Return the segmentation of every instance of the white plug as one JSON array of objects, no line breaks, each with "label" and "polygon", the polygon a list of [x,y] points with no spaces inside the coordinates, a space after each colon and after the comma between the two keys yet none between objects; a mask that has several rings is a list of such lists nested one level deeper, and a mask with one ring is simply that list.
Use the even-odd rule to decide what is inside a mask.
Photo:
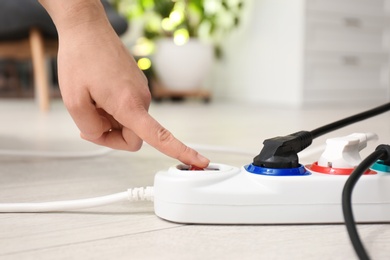
[{"label": "white plug", "polygon": [[320,157],[318,161],[318,165],[324,167],[338,168],[343,169],[354,168],[359,165],[362,160],[359,153],[361,150],[367,146],[367,140],[377,140],[378,138],[376,134],[372,133],[355,133],[344,137],[333,138],[327,139],[326,144],[327,144],[325,150]]}]

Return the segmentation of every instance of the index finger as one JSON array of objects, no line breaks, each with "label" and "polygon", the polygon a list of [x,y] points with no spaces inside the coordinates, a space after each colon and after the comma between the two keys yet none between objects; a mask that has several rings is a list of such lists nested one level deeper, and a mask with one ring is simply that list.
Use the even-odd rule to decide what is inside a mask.
[{"label": "index finger", "polygon": [[198,167],[203,168],[207,167],[210,161],[206,158],[193,149],[187,146],[177,139],[170,131],[165,128],[159,123],[145,110],[134,114],[134,116],[131,120],[131,122],[124,122],[124,125],[128,125],[128,127],[134,131],[139,137],[152,146],[161,152],[171,157],[179,160],[184,163],[188,165],[193,165]]}]

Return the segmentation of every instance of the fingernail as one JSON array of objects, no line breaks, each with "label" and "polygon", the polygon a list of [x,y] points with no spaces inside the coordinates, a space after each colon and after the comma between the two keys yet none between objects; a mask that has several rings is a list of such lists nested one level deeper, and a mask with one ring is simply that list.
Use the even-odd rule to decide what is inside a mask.
[{"label": "fingernail", "polygon": [[204,167],[207,167],[210,161],[210,160],[200,154],[198,154],[197,157],[200,162],[205,165],[207,165]]}]

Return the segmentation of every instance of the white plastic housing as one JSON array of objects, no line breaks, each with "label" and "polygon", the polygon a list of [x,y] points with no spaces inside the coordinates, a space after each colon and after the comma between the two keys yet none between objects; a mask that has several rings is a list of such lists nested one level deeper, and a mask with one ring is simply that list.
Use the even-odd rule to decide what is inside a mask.
[{"label": "white plastic housing", "polygon": [[[154,186],[155,193],[154,202],[155,215],[167,220],[180,223],[235,224],[317,223],[344,223],[341,204],[342,191],[348,176],[331,175],[316,173],[306,176],[266,176],[249,173],[245,169],[221,164],[211,164],[211,168],[216,168],[220,170],[192,171],[181,170],[177,167],[172,167],[167,171],[158,172],[155,177]],[[353,194],[353,209],[356,222],[390,222],[390,175],[383,174],[367,175],[362,176],[356,185]]]}]

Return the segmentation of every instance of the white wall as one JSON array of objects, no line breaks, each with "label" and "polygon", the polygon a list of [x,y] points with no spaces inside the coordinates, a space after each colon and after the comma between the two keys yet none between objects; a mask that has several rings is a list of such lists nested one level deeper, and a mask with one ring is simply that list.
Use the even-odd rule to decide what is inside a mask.
[{"label": "white wall", "polygon": [[235,101],[260,102],[267,104],[300,105],[302,96],[301,90],[303,58],[304,0],[247,0],[244,18],[242,26],[228,37],[225,46],[225,58],[217,63],[212,74],[210,83],[214,98]]},{"label": "white wall", "polygon": [[[304,93],[304,69],[305,49],[305,40],[307,36],[305,30],[305,9],[306,0],[247,0],[243,23],[240,29],[231,34],[225,43],[225,59],[217,63],[212,73],[208,84],[213,92],[214,99],[248,102],[290,106],[298,106],[315,103],[329,104],[333,102],[386,102],[390,100],[390,84],[387,90],[375,83],[381,79],[374,78],[372,83],[355,90],[353,97],[346,94],[349,90],[346,85],[339,97],[339,101],[335,97],[333,88],[319,90],[308,84]],[[315,93],[313,100],[313,95],[308,95],[308,89]],[[387,7],[390,11],[390,0],[386,0]],[[330,4],[337,5],[337,0],[333,0]],[[385,30],[390,36],[390,26]],[[377,49],[378,52],[385,51],[384,49]],[[365,69],[361,68],[355,68],[355,73],[360,69]],[[344,69],[349,72],[349,67]],[[370,1],[362,1],[366,4]],[[387,73],[381,73],[386,77]],[[319,92],[322,96],[316,96]],[[348,74],[343,76],[347,78]],[[325,80],[321,78],[316,80]]]}]

